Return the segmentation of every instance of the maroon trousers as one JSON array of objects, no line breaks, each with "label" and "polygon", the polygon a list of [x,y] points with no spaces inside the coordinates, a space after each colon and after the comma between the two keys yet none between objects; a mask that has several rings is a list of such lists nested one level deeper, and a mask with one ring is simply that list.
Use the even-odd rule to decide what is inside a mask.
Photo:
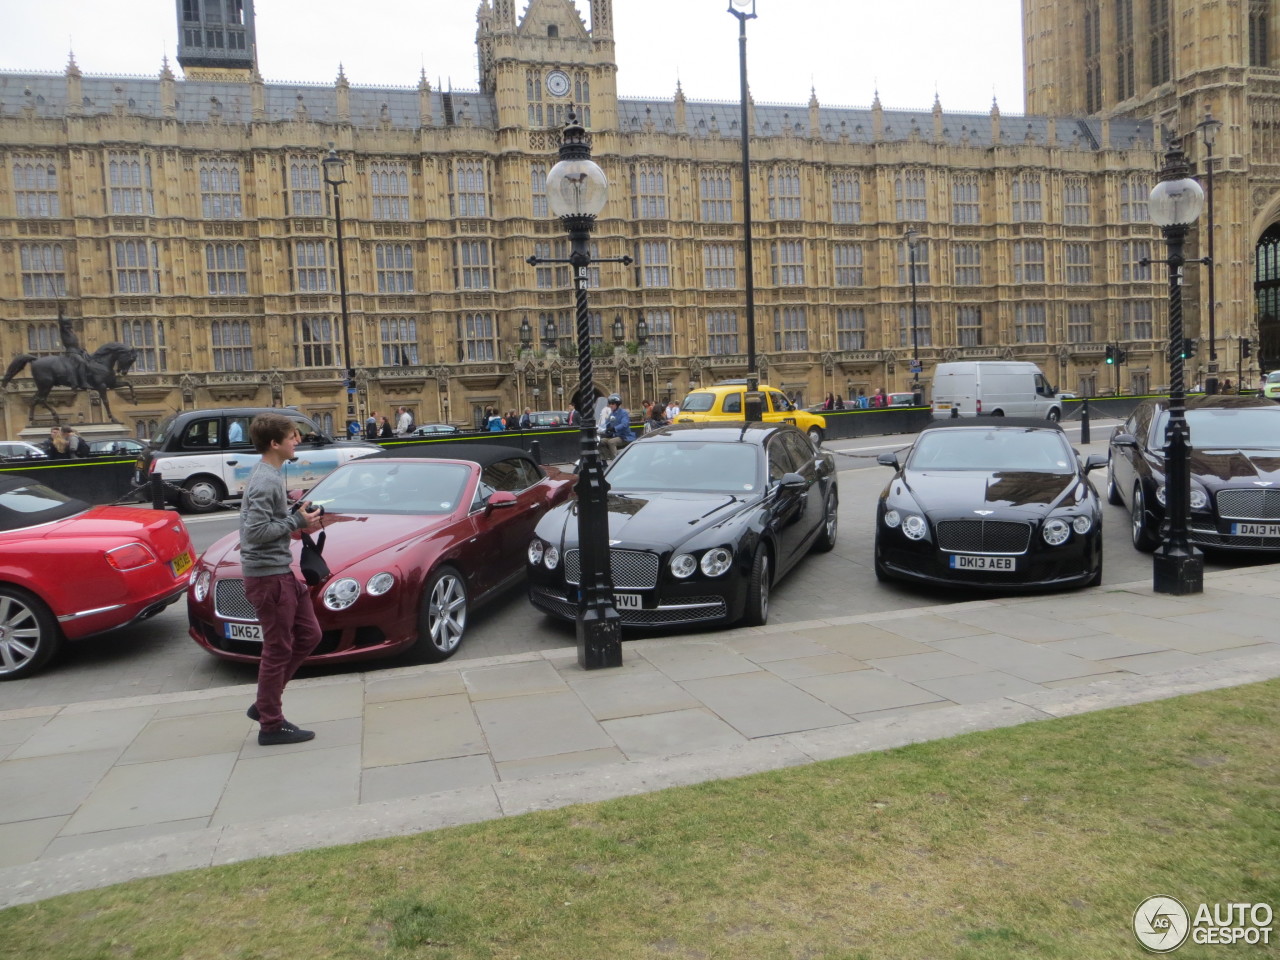
[{"label": "maroon trousers", "polygon": [[245,595],[256,611],[263,635],[263,649],[260,662],[256,704],[262,731],[271,731],[279,728],[284,721],[281,704],[284,688],[302,663],[320,642],[322,634],[318,624],[306,584],[291,572],[286,574],[262,577],[246,577],[244,581]]}]

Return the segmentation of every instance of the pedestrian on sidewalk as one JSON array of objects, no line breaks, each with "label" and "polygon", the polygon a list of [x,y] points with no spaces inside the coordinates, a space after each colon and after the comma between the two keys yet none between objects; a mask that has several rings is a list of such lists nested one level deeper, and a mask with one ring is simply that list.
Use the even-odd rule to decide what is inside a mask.
[{"label": "pedestrian on sidewalk", "polygon": [[249,427],[250,440],[262,458],[252,471],[245,488],[240,516],[240,544],[245,595],[255,609],[264,639],[259,668],[257,698],[247,715],[260,723],[259,742],[260,746],[298,743],[314,739],[314,731],[300,729],[283,717],[281,700],[286,684],[318,644],[322,636],[306,584],[293,569],[290,542],[292,533],[320,531],[322,510],[306,501],[291,515],[281,467],[293,457],[301,435],[291,418],[274,412],[256,415]]}]

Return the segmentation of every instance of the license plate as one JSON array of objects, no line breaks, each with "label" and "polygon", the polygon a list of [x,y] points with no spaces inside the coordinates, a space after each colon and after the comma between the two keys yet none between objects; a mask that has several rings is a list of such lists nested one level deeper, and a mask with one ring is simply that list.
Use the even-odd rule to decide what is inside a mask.
[{"label": "license plate", "polygon": [[950,402],[935,402],[935,406],[939,409],[950,409],[952,405]]},{"label": "license plate", "polygon": [[642,597],[638,594],[616,593],[614,596],[614,604],[616,609],[638,610],[642,609]]},{"label": "license plate", "polygon": [[224,628],[226,639],[259,643],[263,642],[262,631],[260,624],[236,623],[225,623]]},{"label": "license plate", "polygon": [[1244,523],[1232,523],[1231,528],[1231,534],[1238,536],[1280,537],[1280,524]]},{"label": "license plate", "polygon": [[188,571],[193,566],[193,560],[190,551],[186,551],[181,554],[169,562],[174,576],[179,577]]},{"label": "license plate", "polygon": [[958,570],[980,570],[1011,571],[1015,570],[1015,559],[1011,557],[997,557],[974,555],[952,555],[949,559],[950,568]]}]

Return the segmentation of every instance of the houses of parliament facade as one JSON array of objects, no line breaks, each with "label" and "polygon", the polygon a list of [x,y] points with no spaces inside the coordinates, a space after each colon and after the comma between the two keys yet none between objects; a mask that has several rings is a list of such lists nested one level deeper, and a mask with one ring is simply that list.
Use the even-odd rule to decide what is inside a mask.
[{"label": "houses of parliament facade", "polygon": [[[687,99],[679,85],[668,100],[618,97],[612,0],[588,0],[585,17],[570,0],[482,0],[478,14],[479,89],[434,89],[424,76],[406,88],[322,85],[264,83],[256,67],[253,0],[176,0],[181,78],[167,64],[152,78],[83,75],[73,58],[61,73],[0,73],[0,358],[61,353],[57,317],[65,311],[88,349],[115,340],[135,348],[135,402],[112,405],[130,430],[144,436],[175,409],[232,404],[296,405],[339,433],[348,417],[407,405],[417,421],[470,425],[483,407],[564,409],[577,382],[572,291],[567,266],[527,264],[528,257],[567,257],[567,233],[548,211],[545,182],[570,105],[591,133],[594,157],[610,179],[610,198],[592,237],[596,256],[635,258],[591,267],[590,320],[599,390],[620,392],[630,405],[747,372],[740,105]],[[1165,151],[1161,131],[1172,131],[1203,182],[1208,156],[1196,127],[1209,109],[1223,124],[1213,147],[1218,375],[1248,382],[1280,361],[1274,298],[1280,290],[1280,77],[1273,0],[1225,4],[1167,0],[1023,0],[1027,115],[911,110],[823,106],[814,90],[806,103],[749,105],[756,345],[763,379],[808,403],[836,394],[908,389],[917,353],[925,392],[935,364],[954,359],[1032,359],[1063,389],[1086,395],[1147,392],[1168,384],[1165,244],[1145,209]],[[1208,374],[1205,267],[1187,266],[1184,299],[1188,327],[1202,342],[1191,373]],[[31,381],[20,376],[0,396],[4,435],[27,431]],[[339,249],[334,195],[322,171],[330,146],[345,163]],[[54,404],[100,422],[101,408],[55,391]],[[1204,217],[1191,234],[1188,256],[1204,256]],[[1108,344],[1125,349],[1127,364],[1105,365]],[[339,254],[346,274],[348,321],[342,322]]]}]

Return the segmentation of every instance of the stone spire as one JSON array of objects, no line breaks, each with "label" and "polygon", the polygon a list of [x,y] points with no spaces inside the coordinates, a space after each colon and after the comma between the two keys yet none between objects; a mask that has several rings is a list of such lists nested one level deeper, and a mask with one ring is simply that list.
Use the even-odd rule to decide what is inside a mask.
[{"label": "stone spire", "polygon": [[935,90],[935,99],[932,110],[933,122],[933,136],[935,141],[941,141],[943,138],[943,112],[938,93]]},{"label": "stone spire", "polygon": [[73,115],[80,115],[83,111],[83,96],[81,78],[81,74],[72,52],[69,57],[65,72],[67,112]]},{"label": "stone spire", "polygon": [[342,123],[351,123],[350,104],[350,87],[341,62],[335,84],[336,94],[337,122]]},{"label": "stone spire", "polygon": [[678,79],[674,100],[675,122],[677,134],[687,135],[688,131],[686,112],[686,101],[680,81]]},{"label": "stone spire", "polygon": [[1000,123],[1001,117],[996,97],[993,95],[992,107],[990,112],[991,124],[991,141],[993,145],[1000,143],[1001,137]]},{"label": "stone spire", "polygon": [[166,55],[163,59],[160,75],[161,105],[163,114],[167,118],[176,118],[177,114],[176,93],[176,84],[175,77],[171,69]]},{"label": "stone spire", "polygon": [[419,117],[419,126],[424,127],[431,127],[435,125],[432,102],[432,89],[425,72],[425,66],[421,71],[418,87]]},{"label": "stone spire", "polygon": [[817,139],[821,138],[820,106],[816,93],[816,87],[811,86],[811,96],[808,105],[808,130],[810,138]]},{"label": "stone spire", "polygon": [[872,113],[872,127],[873,141],[878,142],[883,139],[884,123],[883,110],[877,88],[875,92],[871,109]]}]

